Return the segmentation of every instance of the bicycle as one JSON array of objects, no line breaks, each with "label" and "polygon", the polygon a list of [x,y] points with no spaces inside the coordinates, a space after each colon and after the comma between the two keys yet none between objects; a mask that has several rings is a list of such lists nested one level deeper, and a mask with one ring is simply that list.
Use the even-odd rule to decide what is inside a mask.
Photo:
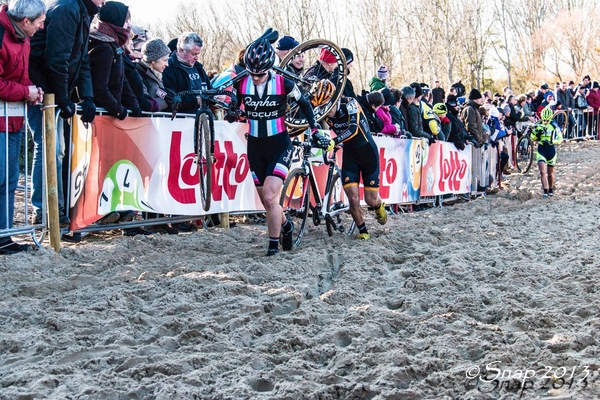
[{"label": "bicycle", "polygon": [[[186,96],[197,96],[200,100],[200,108],[197,110],[194,123],[194,144],[195,162],[198,166],[200,185],[200,196],[203,210],[208,211],[211,205],[212,185],[213,165],[215,161],[214,156],[214,146],[215,138],[214,123],[215,117],[212,111],[208,106],[209,101],[222,106],[226,107],[230,115],[239,115],[240,111],[237,105],[235,94],[231,91],[216,89],[208,90],[195,90],[183,91],[176,94],[179,98]],[[229,105],[220,101],[215,99],[215,96],[228,96],[231,100]],[[171,120],[175,117],[182,101],[176,101],[172,113]]]},{"label": "bicycle", "polygon": [[[280,199],[280,205],[289,220],[298,220],[300,224],[295,224],[293,243],[298,246],[303,237],[309,213],[312,213],[313,222],[315,226],[321,225],[321,221],[325,221],[328,235],[332,236],[336,231],[342,233],[346,231],[345,223],[349,205],[342,186],[340,170],[336,163],[336,153],[342,147],[338,145],[334,147],[331,158],[328,157],[327,152],[323,150],[323,163],[328,165],[326,188],[323,198],[319,198],[319,186],[313,170],[313,165],[310,159],[313,146],[309,141],[301,141],[295,137],[292,144],[303,152],[301,166],[292,170],[284,182]],[[353,222],[347,234],[352,234],[354,226]]]}]

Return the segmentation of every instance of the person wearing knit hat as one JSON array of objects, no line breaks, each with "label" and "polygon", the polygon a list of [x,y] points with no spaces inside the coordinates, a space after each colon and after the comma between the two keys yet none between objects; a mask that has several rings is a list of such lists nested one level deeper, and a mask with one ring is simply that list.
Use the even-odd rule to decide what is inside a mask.
[{"label": "person wearing knit hat", "polygon": [[473,88],[469,94],[469,98],[462,109],[461,118],[467,130],[467,132],[475,141],[477,146],[481,146],[488,141],[489,137],[483,130],[483,124],[479,108],[485,101],[479,90]]},{"label": "person wearing knit hat", "polygon": [[474,88],[470,91],[468,99],[471,100],[475,100],[482,99],[483,97],[481,93],[478,89]]},{"label": "person wearing knit hat", "polygon": [[94,101],[97,105],[106,109],[108,114],[116,117],[121,120],[125,119],[128,114],[128,109],[132,110],[132,116],[141,116],[142,112],[136,97],[124,75],[124,61],[121,49],[129,39],[130,29],[130,16],[129,9],[125,4],[115,1],[109,1],[100,9],[98,21],[93,24],[90,33],[89,54],[94,95]]},{"label": "person wearing knit hat", "polygon": [[[354,90],[353,85],[349,78],[349,74],[350,74],[354,64],[354,56],[351,50],[347,48],[341,48],[342,51],[346,60],[346,71],[347,77],[346,82],[344,86],[343,96],[348,97],[356,98],[356,94]],[[337,70],[334,74],[334,78],[337,79]]]},{"label": "person wearing knit hat", "polygon": [[164,67],[160,68],[154,68],[161,73],[168,64],[168,57],[171,53],[170,50],[164,42],[160,39],[152,39],[144,44],[142,48],[143,60],[146,63],[157,62],[155,61],[164,60]]},{"label": "person wearing knit hat", "polygon": [[338,80],[334,77],[334,73],[338,66],[338,60],[335,54],[330,50],[326,48],[322,48],[319,57],[311,67],[307,69],[307,70],[303,78],[314,77],[320,80],[325,79],[329,80],[333,82]]},{"label": "person wearing knit hat", "polygon": [[370,90],[373,92],[374,91],[378,91],[386,87],[386,81],[388,77],[388,68],[383,65],[381,65],[377,71],[377,75],[373,77],[369,83]]},{"label": "person wearing knit hat", "polygon": [[276,65],[279,65],[279,61],[283,59],[292,49],[299,45],[299,42],[290,36],[284,36],[280,38],[275,46],[275,53],[279,59],[276,63]]},{"label": "person wearing knit hat", "polygon": [[423,94],[423,91],[421,85],[418,83],[414,82],[410,84],[410,88],[411,86],[415,91],[415,98],[419,100],[419,101]]}]

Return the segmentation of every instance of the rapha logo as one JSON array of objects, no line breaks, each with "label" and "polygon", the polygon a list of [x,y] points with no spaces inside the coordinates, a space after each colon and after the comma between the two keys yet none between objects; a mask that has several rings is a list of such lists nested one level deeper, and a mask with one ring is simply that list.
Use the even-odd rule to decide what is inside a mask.
[{"label": "rapha logo", "polygon": [[279,105],[279,102],[274,100],[270,100],[270,99],[269,95],[263,100],[254,101],[252,97],[245,97],[244,100],[244,104],[248,107],[275,107]]}]

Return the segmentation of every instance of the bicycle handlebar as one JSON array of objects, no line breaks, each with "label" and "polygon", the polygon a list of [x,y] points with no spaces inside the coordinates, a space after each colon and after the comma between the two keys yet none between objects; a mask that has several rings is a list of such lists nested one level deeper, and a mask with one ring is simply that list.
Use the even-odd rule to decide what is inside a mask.
[{"label": "bicycle handlebar", "polygon": [[[342,143],[335,145],[333,149],[333,158],[328,158],[327,151],[323,151],[322,156],[323,156],[324,164],[330,165],[335,164],[335,153],[344,147]],[[292,145],[300,147],[304,147],[305,151],[306,152],[310,153],[310,150],[314,147],[310,141],[301,141],[297,138],[293,138]]]}]

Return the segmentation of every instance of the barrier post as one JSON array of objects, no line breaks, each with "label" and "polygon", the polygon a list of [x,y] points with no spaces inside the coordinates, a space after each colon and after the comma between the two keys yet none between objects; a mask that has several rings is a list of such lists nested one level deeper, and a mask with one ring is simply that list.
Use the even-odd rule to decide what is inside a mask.
[{"label": "barrier post", "polygon": [[47,177],[46,182],[47,188],[48,220],[50,239],[50,244],[56,252],[60,252],[60,233],[59,220],[58,199],[57,176],[56,153],[56,137],[55,114],[55,102],[54,94],[45,94],[43,103],[44,107],[44,139],[46,144],[45,148],[46,170]]}]

